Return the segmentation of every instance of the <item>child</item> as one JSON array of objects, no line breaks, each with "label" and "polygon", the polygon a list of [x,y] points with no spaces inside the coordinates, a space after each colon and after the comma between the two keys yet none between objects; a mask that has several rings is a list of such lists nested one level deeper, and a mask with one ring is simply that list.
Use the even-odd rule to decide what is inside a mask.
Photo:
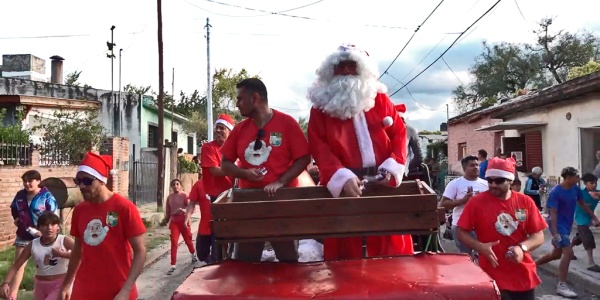
[{"label": "child", "polygon": [[31,256],[36,264],[36,270],[34,282],[34,300],[53,300],[58,299],[64,277],[67,271],[70,257],[74,242],[71,238],[61,234],[58,234],[60,221],[58,216],[49,210],[41,214],[38,219],[38,230],[42,233],[41,237],[35,239],[25,247],[23,251],[7,273],[2,285],[2,291],[5,298],[10,299],[10,288],[9,283],[15,275],[18,269],[27,262]]},{"label": "child", "polygon": [[521,186],[522,188],[521,181],[517,178],[512,182],[510,187],[512,191],[519,192],[521,192]]},{"label": "child", "polygon": [[192,256],[192,263],[195,263],[197,260],[191,234],[190,224],[186,222],[186,209],[188,205],[188,195],[182,191],[182,187],[181,182],[177,179],[175,179],[170,183],[173,193],[168,196],[166,203],[165,217],[161,224],[165,225],[170,221],[169,230],[170,228],[171,250],[171,267],[167,274],[170,275],[175,271],[179,237],[181,234]]},{"label": "child", "polygon": [[[588,261],[588,271],[600,272],[600,266],[597,266],[593,258],[593,250],[596,246],[594,236],[590,229],[592,222],[591,217],[578,205],[575,211],[575,221],[577,224],[577,228],[578,232],[572,243],[575,246],[582,244],[587,253]],[[586,187],[582,188],[583,200],[586,206],[592,211],[594,211],[600,198],[600,194],[598,194],[597,183],[598,178],[594,175],[589,173],[581,177]]]}]

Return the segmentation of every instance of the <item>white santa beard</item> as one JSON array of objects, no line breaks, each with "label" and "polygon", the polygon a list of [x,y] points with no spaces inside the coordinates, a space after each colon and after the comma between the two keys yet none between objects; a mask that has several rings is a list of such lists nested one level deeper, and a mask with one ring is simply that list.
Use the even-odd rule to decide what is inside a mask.
[{"label": "white santa beard", "polygon": [[[103,230],[100,230],[100,231],[96,233],[92,233],[91,231],[87,230],[84,233],[84,242],[89,245],[92,246],[96,246],[102,243],[105,238],[107,234],[107,232]],[[94,237],[93,234],[97,234],[97,237]]]},{"label": "white santa beard", "polygon": [[323,111],[333,117],[338,118],[343,120],[351,118],[361,112],[365,112],[374,107],[376,94],[380,89],[380,83],[374,78],[366,78],[358,76],[335,76],[328,82],[322,80],[318,80],[308,89],[308,96],[315,108]]}]

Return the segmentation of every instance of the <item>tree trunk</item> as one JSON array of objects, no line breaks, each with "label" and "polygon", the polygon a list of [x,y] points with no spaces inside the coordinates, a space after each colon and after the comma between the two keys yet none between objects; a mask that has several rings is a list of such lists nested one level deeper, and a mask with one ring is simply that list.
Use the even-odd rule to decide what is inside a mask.
[{"label": "tree trunk", "polygon": [[164,174],[164,100],[164,86],[163,53],[162,17],[162,0],[157,0],[158,30],[158,60],[159,83],[158,106],[158,159],[158,170],[157,195],[157,211],[163,211]]}]

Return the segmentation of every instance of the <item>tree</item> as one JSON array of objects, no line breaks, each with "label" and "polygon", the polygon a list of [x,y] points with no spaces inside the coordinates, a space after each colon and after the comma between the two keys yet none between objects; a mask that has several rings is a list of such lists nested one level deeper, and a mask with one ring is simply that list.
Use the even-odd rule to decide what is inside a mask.
[{"label": "tree", "polygon": [[131,84],[126,84],[123,89],[126,94],[131,96],[136,95],[138,96],[140,101],[141,101],[143,95],[147,93],[151,90],[151,86],[138,86]]},{"label": "tree", "polygon": [[432,159],[435,161],[439,163],[446,159],[448,156],[448,147],[447,140],[442,140],[444,141],[437,141],[426,146],[427,152],[426,156],[426,160]]},{"label": "tree", "polygon": [[306,117],[300,117],[298,118],[298,122],[300,126],[300,127],[304,133],[305,137],[308,138],[307,132],[308,124],[308,118]]},{"label": "tree", "polygon": [[420,135],[441,135],[441,131],[434,131],[422,130],[417,133]]},{"label": "tree", "polygon": [[80,74],[81,76],[82,71],[79,71],[75,70],[74,72],[70,73],[65,76],[65,85],[72,86],[80,86],[79,80]]},{"label": "tree", "polygon": [[40,125],[34,126],[31,130],[32,132],[43,131],[42,138],[43,144],[41,148],[41,154],[44,156],[47,163],[52,164],[59,165],[67,163],[72,164],[79,164],[87,152],[94,148],[100,149],[102,143],[106,138],[105,130],[98,120],[100,111],[93,109],[71,111],[61,110],[53,112],[53,119],[49,120],[37,115],[34,117]]},{"label": "tree", "polygon": [[598,72],[600,72],[600,63],[596,61],[589,61],[588,63],[580,67],[575,67],[570,70],[567,79],[569,80],[573,79],[587,75]]}]

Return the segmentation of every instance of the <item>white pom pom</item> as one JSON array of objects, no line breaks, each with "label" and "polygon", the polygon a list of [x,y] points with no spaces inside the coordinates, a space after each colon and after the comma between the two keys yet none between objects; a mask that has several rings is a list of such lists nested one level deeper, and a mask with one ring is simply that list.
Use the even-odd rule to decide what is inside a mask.
[{"label": "white pom pom", "polygon": [[116,169],[112,169],[109,171],[110,175],[118,175],[118,172],[120,172]]},{"label": "white pom pom", "polygon": [[389,126],[393,125],[393,121],[392,117],[388,116],[383,119],[383,123],[384,127],[391,127]]}]

